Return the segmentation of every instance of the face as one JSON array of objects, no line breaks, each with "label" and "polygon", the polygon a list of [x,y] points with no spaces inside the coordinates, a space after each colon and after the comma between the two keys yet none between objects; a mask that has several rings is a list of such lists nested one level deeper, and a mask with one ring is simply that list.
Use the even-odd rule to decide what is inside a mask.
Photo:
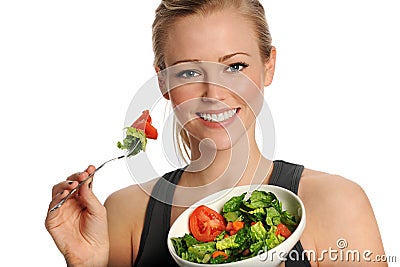
[{"label": "face", "polygon": [[275,58],[275,50],[268,61],[261,56],[253,24],[233,10],[225,10],[204,16],[194,15],[178,19],[174,25],[169,30],[165,50],[166,78],[165,82],[168,92],[165,96],[171,100],[177,116],[189,133],[191,145],[196,145],[200,140],[211,139],[218,150],[230,149],[243,135],[253,135],[255,124],[255,117],[260,109],[263,102],[263,87],[269,85],[273,77]]}]

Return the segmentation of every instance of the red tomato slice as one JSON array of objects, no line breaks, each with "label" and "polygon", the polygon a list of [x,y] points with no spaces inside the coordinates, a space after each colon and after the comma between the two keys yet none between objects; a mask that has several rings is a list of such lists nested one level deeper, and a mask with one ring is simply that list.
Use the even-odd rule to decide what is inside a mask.
[{"label": "red tomato slice", "polygon": [[189,225],[190,231],[193,235],[198,241],[207,242],[213,241],[221,232],[225,230],[225,222],[223,216],[217,212],[203,205],[201,205],[195,209],[192,213],[189,218]]},{"label": "red tomato slice", "polygon": [[277,225],[277,229],[275,234],[278,236],[279,235],[283,236],[283,237],[287,238],[291,235],[291,231],[283,224],[281,223]]},{"label": "red tomato slice", "polygon": [[147,117],[147,123],[151,123],[150,124],[152,123],[152,119],[150,115]]},{"label": "red tomato slice", "polygon": [[142,114],[131,126],[131,127],[142,130],[145,132],[146,138],[155,139],[157,139],[158,135],[157,130],[154,126],[151,125],[152,120],[148,110],[144,110],[142,113]]},{"label": "red tomato slice", "polygon": [[[157,129],[149,123],[146,123],[145,130],[145,132],[146,138],[153,139],[157,139],[158,135]],[[149,117],[150,119],[150,116]]]},{"label": "red tomato slice", "polygon": [[226,229],[224,230],[229,231],[233,230],[233,223],[232,222],[228,222],[226,226]]}]

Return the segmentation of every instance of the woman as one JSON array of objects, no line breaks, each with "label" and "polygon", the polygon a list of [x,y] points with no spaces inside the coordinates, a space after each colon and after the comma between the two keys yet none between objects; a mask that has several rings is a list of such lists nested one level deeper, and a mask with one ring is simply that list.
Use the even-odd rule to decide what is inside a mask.
[{"label": "woman", "polygon": [[[375,218],[366,195],[358,185],[344,178],[277,161],[273,162],[263,157],[255,141],[255,118],[262,104],[259,96],[272,81],[275,67],[276,51],[273,47],[261,4],[255,0],[211,0],[207,1],[167,0],[162,2],[156,12],[156,18],[153,25],[153,46],[155,54],[154,66],[159,75],[162,94],[171,101],[178,119],[184,127],[182,134],[184,142],[189,146],[191,162],[185,170],[179,170],[165,175],[165,179],[157,179],[142,186],[134,185],[114,193],[101,205],[91,190],[91,184],[81,187],[76,197],[71,199],[61,208],[49,214],[46,219],[46,227],[70,266],[166,266],[174,264],[164,244],[165,235],[169,227],[190,202],[196,201],[179,188],[196,188],[218,182],[226,186],[256,183],[271,183],[289,187],[288,182],[303,201],[307,211],[306,229],[295,249],[300,253],[304,250],[326,256],[286,262],[286,266],[363,266],[373,263],[362,257],[359,261],[347,261],[330,258],[323,252],[329,248],[338,249],[337,240],[345,238],[350,250],[371,251],[370,257],[385,254]],[[83,173],[75,174],[53,187],[51,207],[94,170],[90,165]],[[170,198],[173,203],[184,203],[183,207],[166,205],[153,199],[144,191],[153,190],[155,197],[164,201],[163,196],[156,193],[166,179],[180,186]],[[229,82],[225,77],[245,77],[252,82],[252,87],[247,83],[244,91]],[[207,73],[207,77],[222,69],[225,76],[213,77],[206,82],[191,82]],[[212,157],[203,156],[212,152]],[[387,264],[373,262],[381,266]]]}]

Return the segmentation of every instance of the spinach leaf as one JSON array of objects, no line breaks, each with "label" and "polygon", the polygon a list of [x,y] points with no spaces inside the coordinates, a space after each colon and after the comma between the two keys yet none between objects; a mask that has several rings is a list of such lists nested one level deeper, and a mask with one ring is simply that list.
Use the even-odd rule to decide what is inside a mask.
[{"label": "spinach leaf", "polygon": [[240,208],[242,204],[242,202],[246,194],[246,193],[241,194],[243,195],[233,197],[224,204],[222,212],[223,211],[224,213],[238,211]]},{"label": "spinach leaf", "polygon": [[183,241],[183,237],[177,238],[173,237],[175,238],[171,238],[172,243],[177,254],[178,255],[182,257],[182,255],[186,252],[187,248],[186,244]]},{"label": "spinach leaf", "polygon": [[298,224],[298,223],[295,216],[291,215],[289,212],[285,211],[284,210],[281,214],[281,222],[288,227],[288,228],[292,233],[295,230]]},{"label": "spinach leaf", "polygon": [[193,245],[201,243],[200,241],[199,241],[190,234],[185,234],[183,237],[183,241],[185,242],[187,247],[193,246]]}]

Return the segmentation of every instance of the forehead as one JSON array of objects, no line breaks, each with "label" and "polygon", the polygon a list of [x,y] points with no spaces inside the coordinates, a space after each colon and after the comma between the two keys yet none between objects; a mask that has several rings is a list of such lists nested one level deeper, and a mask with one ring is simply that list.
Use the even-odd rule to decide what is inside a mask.
[{"label": "forehead", "polygon": [[168,36],[165,46],[165,59],[167,67],[177,61],[185,59],[192,59],[208,61],[215,61],[222,56],[240,51],[254,56],[259,54],[258,44],[254,28],[254,24],[236,11],[231,9],[214,12],[206,15],[192,15],[180,18],[168,29]]}]

